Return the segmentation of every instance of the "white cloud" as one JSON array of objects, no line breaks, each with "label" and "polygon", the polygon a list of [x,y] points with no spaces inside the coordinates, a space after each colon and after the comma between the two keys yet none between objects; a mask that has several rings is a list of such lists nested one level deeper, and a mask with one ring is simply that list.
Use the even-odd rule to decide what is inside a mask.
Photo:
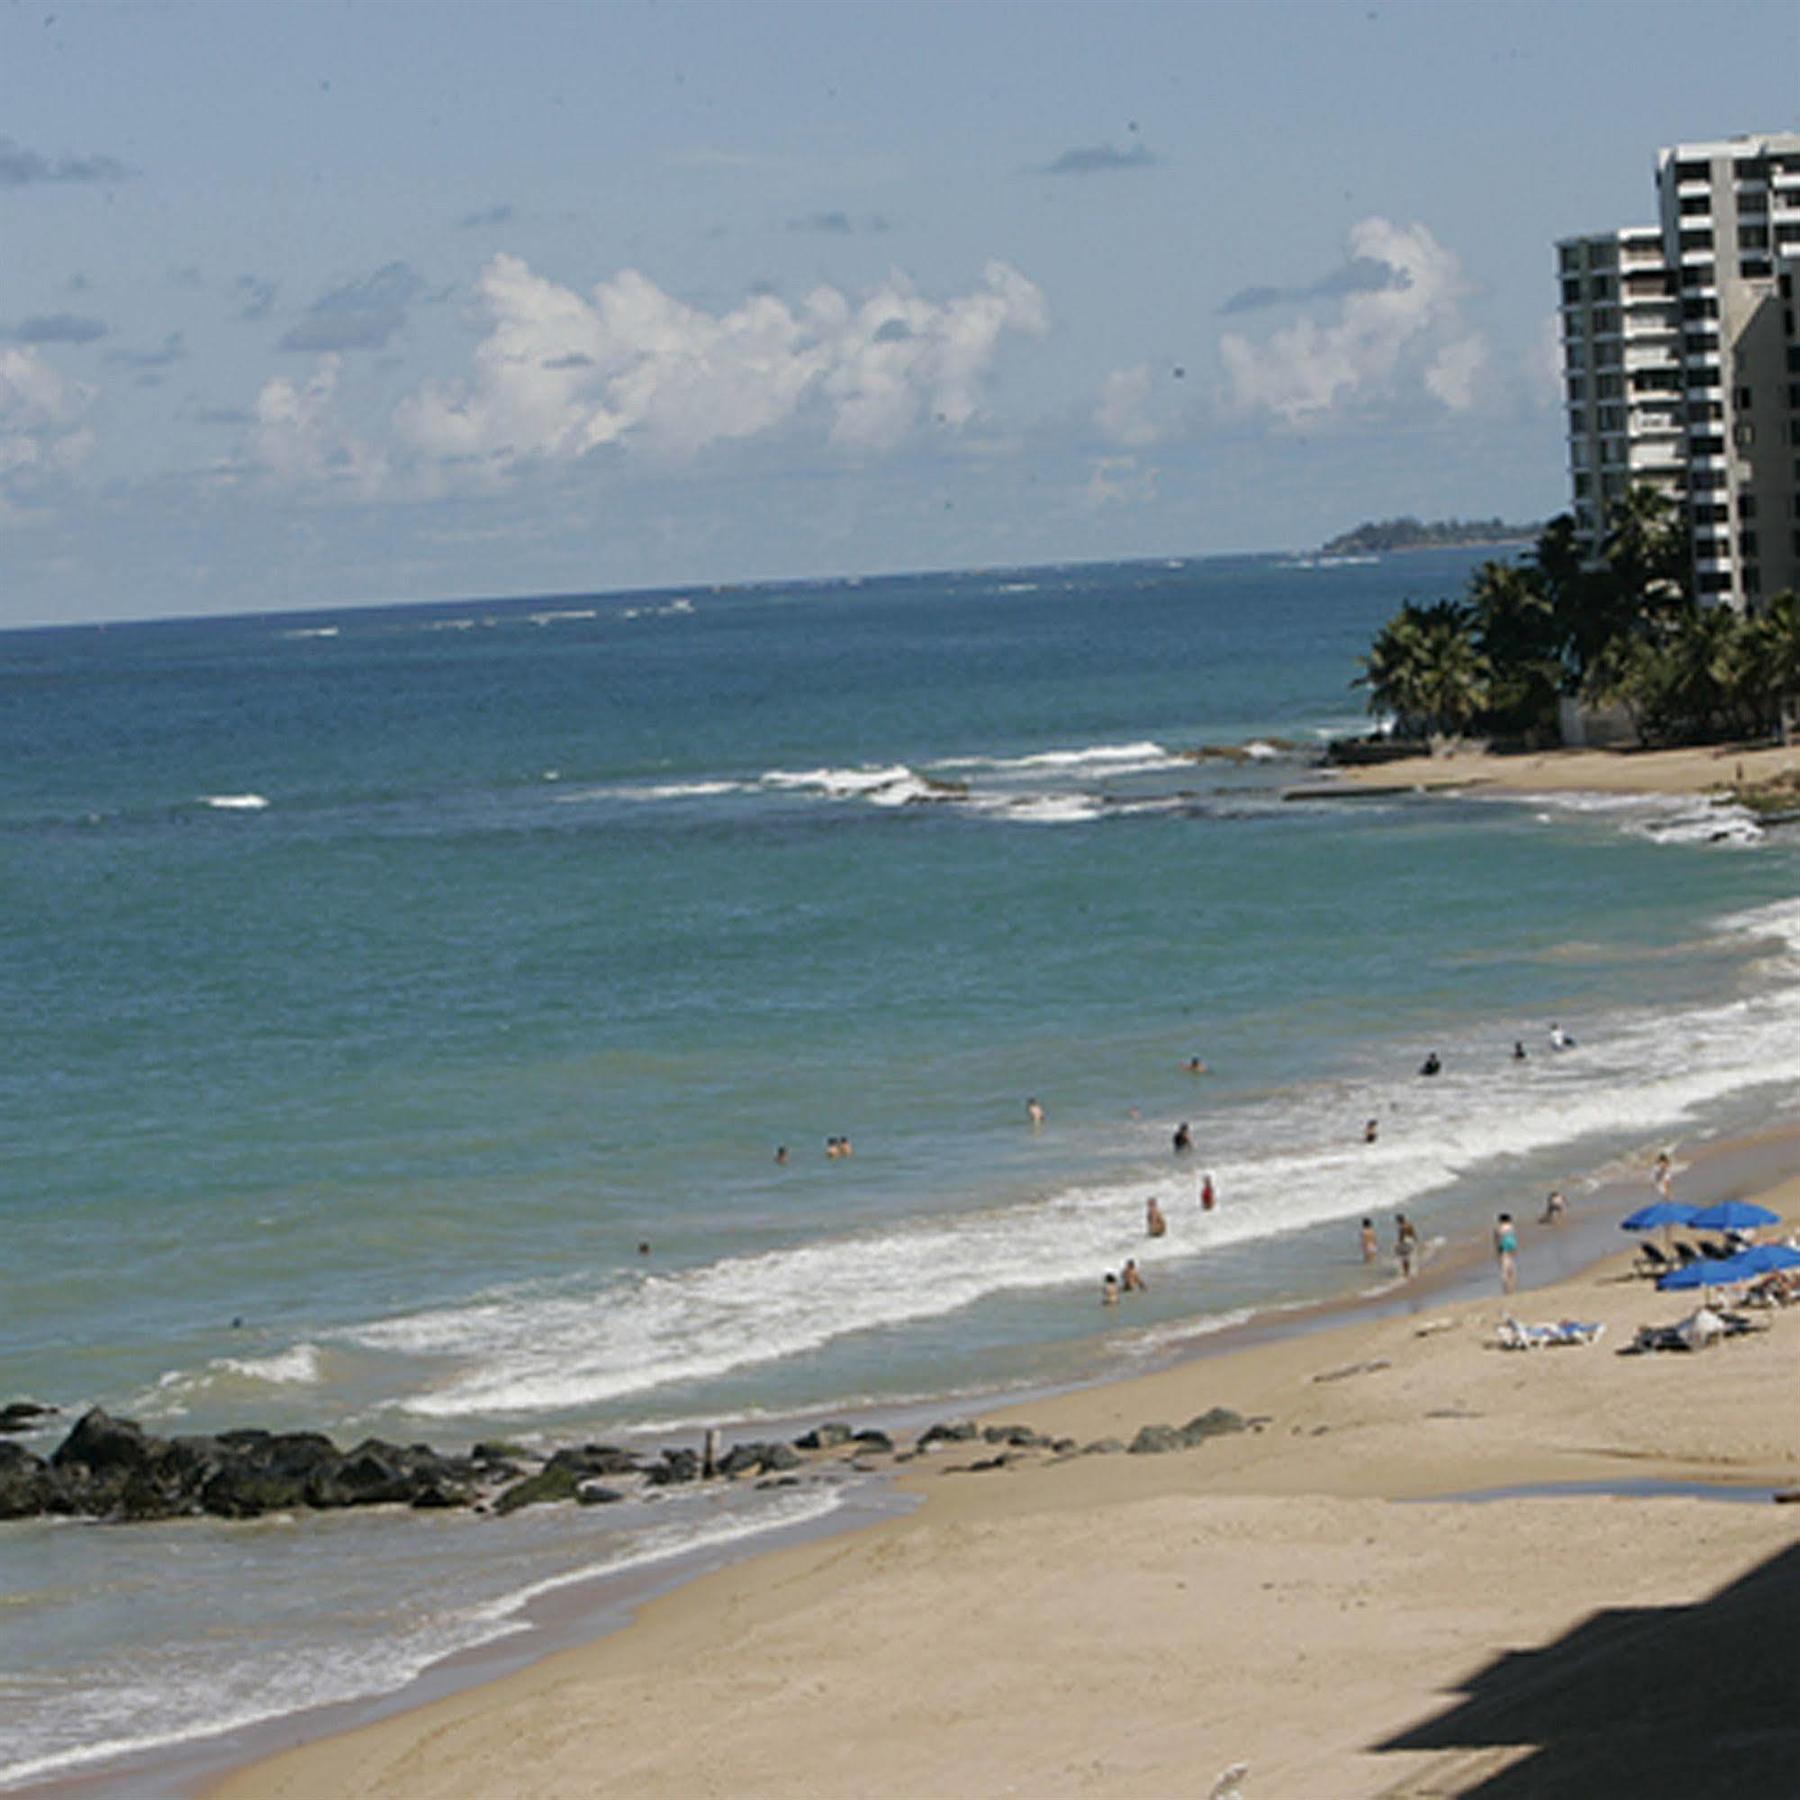
[{"label": "white cloud", "polygon": [[1110,442],[1127,447],[1143,447],[1156,442],[1163,433],[1149,413],[1151,377],[1148,365],[1140,364],[1134,367],[1112,371],[1103,384],[1094,415],[1095,428]]},{"label": "white cloud", "polygon": [[1243,412],[1268,411],[1289,424],[1309,423],[1355,403],[1420,389],[1454,412],[1473,405],[1479,376],[1488,358],[1484,339],[1463,320],[1461,306],[1469,291],[1458,260],[1422,223],[1403,228],[1377,216],[1361,221],[1349,232],[1349,257],[1387,266],[1397,275],[1393,286],[1345,294],[1325,323],[1307,317],[1257,343],[1237,333],[1225,333],[1220,343],[1231,405]]},{"label": "white cloud", "polygon": [[7,490],[20,494],[34,479],[70,472],[92,449],[95,434],[82,420],[94,397],[94,389],[63,376],[33,348],[0,347],[0,505]]},{"label": "white cloud", "polygon": [[333,484],[348,487],[361,496],[371,496],[383,486],[389,470],[378,452],[340,427],[334,408],[341,372],[341,359],[334,354],[321,357],[305,383],[290,377],[272,378],[263,385],[255,401],[251,443],[252,458],[275,479],[296,484]]},{"label": "white cloud", "polygon": [[714,444],[764,436],[797,423],[815,421],[834,445],[857,452],[892,448],[927,419],[958,430],[977,418],[987,378],[1006,334],[1040,335],[1048,328],[1047,306],[1035,284],[1003,263],[991,262],[975,292],[940,302],[923,298],[897,273],[857,302],[828,285],[817,288],[796,308],[773,296],[754,296],[717,316],[674,298],[634,269],[595,286],[590,298],[537,275],[519,258],[501,254],[486,265],[477,289],[489,327],[466,378],[429,382],[395,411],[399,440],[429,462],[501,471],[524,460],[571,461],[605,444],[683,458]]}]

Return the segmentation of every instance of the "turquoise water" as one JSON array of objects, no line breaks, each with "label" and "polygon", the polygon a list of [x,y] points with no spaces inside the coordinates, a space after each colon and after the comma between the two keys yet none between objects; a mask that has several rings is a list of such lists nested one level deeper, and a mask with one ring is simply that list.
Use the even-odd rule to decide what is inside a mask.
[{"label": "turquoise water", "polygon": [[[166,1431],[258,1422],[456,1444],[484,1434],[603,1435],[974,1394],[1123,1364],[1197,1328],[1362,1285],[1354,1219],[1405,1205],[1439,1236],[1651,1143],[1725,1129],[1791,1106],[1800,992],[1793,850],[1694,802],[1283,801],[1325,736],[1358,722],[1355,657],[1399,601],[1454,592],[1476,554],[1438,553],[1319,568],[1262,558],[1135,564],[24,633],[0,637],[0,1006],[8,1022],[0,1392],[113,1408]],[[33,1650],[0,1655],[0,1736],[36,1771],[177,1723],[177,1736],[345,1686],[367,1693],[493,1626],[507,1592],[631,1554],[632,1525],[520,1526],[516,1558],[488,1522],[195,1529],[181,1591],[122,1609],[91,1530],[0,1526],[0,1583]],[[287,1599],[280,1666],[252,1618],[205,1634],[248,1562]],[[362,1621],[349,1659],[345,1602],[386,1575],[432,1603]],[[180,1704],[129,1664],[138,1637],[184,1643]],[[1145,1263],[1150,1293],[1114,1315],[1095,1306],[1099,1274],[1128,1254]],[[1171,1215],[1168,1239],[1140,1237],[1149,1194]],[[1178,1162],[1169,1133],[1187,1118],[1199,1151]],[[1548,1053],[1552,1019],[1575,1031],[1577,1053]],[[1199,1212],[1199,1170],[1216,1174],[1219,1210]],[[1193,756],[1204,745],[1255,746],[1245,761]],[[208,1656],[241,1671],[225,1706]],[[1447,1073],[1428,1085],[1411,1072],[1435,1048]]]}]

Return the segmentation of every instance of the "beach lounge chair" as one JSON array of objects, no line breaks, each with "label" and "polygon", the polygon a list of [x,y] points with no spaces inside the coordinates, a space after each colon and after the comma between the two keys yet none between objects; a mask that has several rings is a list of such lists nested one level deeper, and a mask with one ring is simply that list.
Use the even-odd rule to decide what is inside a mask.
[{"label": "beach lounge chair", "polygon": [[1603,1324],[1570,1320],[1564,1320],[1551,1324],[1528,1324],[1506,1315],[1497,1329],[1496,1338],[1499,1347],[1510,1349],[1536,1349],[1550,1347],[1585,1346],[1598,1341],[1604,1330]]},{"label": "beach lounge chair", "polygon": [[1685,1266],[1701,1259],[1701,1253],[1694,1245],[1684,1241],[1676,1241],[1673,1246],[1681,1264]]},{"label": "beach lounge chair", "polygon": [[1639,1262],[1634,1266],[1637,1273],[1653,1277],[1669,1271],[1678,1266],[1676,1259],[1651,1242],[1645,1241],[1639,1244]]}]

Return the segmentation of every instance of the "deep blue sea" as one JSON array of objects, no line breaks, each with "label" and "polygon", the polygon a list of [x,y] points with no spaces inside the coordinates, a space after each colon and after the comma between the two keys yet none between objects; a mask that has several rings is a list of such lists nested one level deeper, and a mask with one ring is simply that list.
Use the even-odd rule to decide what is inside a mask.
[{"label": "deep blue sea", "polygon": [[[1131,563],[23,632],[0,636],[1,1396],[108,1406],[163,1432],[255,1423],[459,1446],[489,1434],[558,1441],[897,1408],[1091,1376],[1260,1309],[1357,1291],[1356,1218],[1404,1206],[1447,1239],[1609,1163],[1794,1109],[1800,958],[1795,849],[1730,811],[1690,802],[1445,798],[1284,801],[1327,737],[1360,725],[1355,659],[1401,600],[1452,594],[1483,551],[1328,564],[1256,558]],[[349,1516],[237,1526],[0,1525],[0,1784],[96,1764],[115,1751],[391,1688],[448,1651],[516,1630],[522,1597],[576,1577],[803,1518],[833,1503],[813,1491],[495,1519]],[[1146,1267],[1149,1294],[1103,1313],[1097,1283],[1128,1254]],[[1172,1220],[1162,1241],[1141,1236],[1151,1194]],[[1548,1053],[1552,1020],[1576,1033],[1578,1053]]]}]

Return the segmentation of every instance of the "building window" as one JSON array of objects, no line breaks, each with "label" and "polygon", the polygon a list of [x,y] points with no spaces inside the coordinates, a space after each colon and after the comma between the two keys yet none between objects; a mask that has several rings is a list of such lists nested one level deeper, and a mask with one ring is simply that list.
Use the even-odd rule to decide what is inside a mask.
[{"label": "building window", "polygon": [[1567,381],[1567,398],[1572,403],[1579,403],[1586,399],[1586,383],[1585,378],[1579,375],[1571,375]]},{"label": "building window", "polygon": [[1724,473],[1720,471],[1693,470],[1688,473],[1689,485],[1692,491],[1697,492],[1716,491],[1724,488],[1726,484]]},{"label": "building window", "polygon": [[1581,284],[1579,279],[1565,279],[1562,284],[1562,294],[1564,306],[1574,306],[1579,304],[1581,300]]},{"label": "building window", "polygon": [[1747,280],[1762,280],[1770,278],[1773,272],[1772,265],[1765,257],[1752,256],[1740,260],[1739,269],[1740,278]]},{"label": "building window", "polygon": [[1692,518],[1696,525],[1718,524],[1727,523],[1727,508],[1722,504],[1707,502],[1697,502],[1692,504],[1690,509]]},{"label": "building window", "polygon": [[1594,275],[1589,282],[1589,297],[1596,302],[1613,298],[1615,286],[1614,278],[1608,275]]},{"label": "building window", "polygon": [[1578,472],[1573,475],[1572,482],[1572,491],[1577,498],[1584,498],[1590,496],[1592,489],[1592,477],[1588,473]]},{"label": "building window", "polygon": [[1567,273],[1580,270],[1581,265],[1581,253],[1580,246],[1576,244],[1565,244],[1559,248],[1559,266],[1562,272]]},{"label": "building window", "polygon": [[1746,596],[1759,597],[1761,589],[1760,572],[1758,565],[1746,565],[1743,571],[1743,585]]},{"label": "building window", "polygon": [[1735,448],[1744,449],[1752,447],[1755,441],[1755,432],[1753,423],[1749,421],[1739,421],[1733,427],[1733,440]]},{"label": "building window", "polygon": [[1710,179],[1710,165],[1705,159],[1689,159],[1676,162],[1675,170],[1677,182],[1705,181]]},{"label": "building window", "polygon": [[1724,451],[1724,442],[1722,437],[1714,435],[1690,437],[1690,454],[1697,456],[1711,456],[1722,455]]},{"label": "building window", "polygon": [[1733,389],[1733,407],[1739,410],[1748,410],[1752,403],[1752,393],[1750,388],[1746,386],[1738,386]]},{"label": "building window", "polygon": [[1718,303],[1715,296],[1695,296],[1684,300],[1681,304],[1681,317],[1687,321],[1710,320],[1718,318]]},{"label": "building window", "polygon": [[1705,215],[1710,212],[1711,201],[1710,193],[1681,196],[1679,202],[1680,215],[1687,216]]},{"label": "building window", "polygon": [[1739,496],[1738,509],[1740,523],[1754,519],[1756,515],[1756,500],[1754,495],[1746,493]]}]

